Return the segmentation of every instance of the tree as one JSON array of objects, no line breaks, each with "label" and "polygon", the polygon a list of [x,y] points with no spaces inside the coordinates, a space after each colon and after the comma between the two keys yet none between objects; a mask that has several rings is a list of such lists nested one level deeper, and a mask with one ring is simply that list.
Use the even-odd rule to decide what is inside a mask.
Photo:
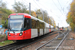
[{"label": "tree", "polygon": [[[47,12],[40,9],[36,10],[36,13],[39,19],[43,20],[43,12],[44,14],[44,21],[48,23],[49,20],[49,24],[52,25],[52,20],[53,20],[55,19],[50,19],[53,17],[48,16],[48,13]],[[54,22],[54,27],[56,27],[55,21]]]},{"label": "tree", "polygon": [[44,21],[48,23],[49,18],[47,12],[45,11],[43,11],[44,15]]},{"label": "tree", "polygon": [[28,12],[25,4],[24,6],[24,4],[20,2],[16,2],[13,6],[15,12],[18,13],[28,13],[29,15],[29,10]]},{"label": "tree", "polygon": [[70,5],[70,11],[68,12],[67,19],[66,18],[67,23],[71,26],[73,32],[75,28],[75,0],[73,0],[73,1]]},{"label": "tree", "polygon": [[38,16],[39,19],[43,20],[43,14],[40,9],[38,9],[35,11],[37,16]]},{"label": "tree", "polygon": [[0,8],[0,14],[2,14],[2,19],[4,20],[9,17],[7,16],[10,15],[12,12],[8,9]]},{"label": "tree", "polygon": [[[0,12],[2,21],[1,21],[3,25],[3,27],[7,28],[8,22],[7,17],[8,19],[8,17],[12,12],[8,9],[7,8],[5,3],[2,3],[0,8]],[[6,25],[5,23],[6,20]]]},{"label": "tree", "polygon": [[7,8],[6,5],[6,3],[2,2],[0,2],[0,8]]},{"label": "tree", "polygon": [[31,15],[35,17],[36,17],[36,12],[32,11],[31,10]]},{"label": "tree", "polygon": [[[7,17],[8,19],[8,17],[12,12],[11,11],[7,9],[1,8],[0,10],[0,14],[2,14],[2,21],[3,27],[7,28],[8,22]],[[5,23],[6,20],[6,25]]]},{"label": "tree", "polygon": [[2,8],[6,8],[6,3],[2,3],[1,6]]},{"label": "tree", "polygon": [[44,21],[48,23],[48,16],[47,12],[40,9],[36,10],[36,13],[39,19],[43,20],[43,12],[44,14]]},{"label": "tree", "polygon": [[[31,11],[31,15],[35,17],[39,16],[37,17],[42,20],[43,20],[43,12],[44,14],[44,21],[48,23],[48,19],[50,24],[51,24],[51,19],[49,19],[48,14],[47,12],[40,9],[36,10],[35,12],[33,11]],[[29,15],[29,10],[27,10],[26,5],[23,4],[19,2],[16,2],[13,6],[15,12],[18,13],[28,13]]]}]

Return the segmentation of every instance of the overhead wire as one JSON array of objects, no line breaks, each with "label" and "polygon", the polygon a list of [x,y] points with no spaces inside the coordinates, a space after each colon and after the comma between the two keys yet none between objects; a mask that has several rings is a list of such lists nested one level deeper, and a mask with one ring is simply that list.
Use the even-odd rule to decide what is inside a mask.
[{"label": "overhead wire", "polygon": [[[43,6],[39,1],[39,4],[37,4],[37,2],[34,0],[35,4],[37,4],[40,7],[40,6],[46,9],[48,9],[48,7]],[[53,11],[49,8],[51,13]],[[40,5],[39,4],[40,4]]]},{"label": "overhead wire", "polygon": [[[34,0],[35,4],[36,4],[39,6],[40,7],[39,5],[40,4],[37,4],[38,3]],[[44,7],[47,9],[49,8],[46,7],[41,4],[40,5],[42,5],[41,7],[43,6]],[[57,7],[62,14],[63,15],[64,15],[58,7]],[[50,12],[52,12],[51,10]],[[55,5],[56,5],[56,4],[55,3]],[[57,15],[56,14],[56,16],[57,16]],[[58,18],[59,18],[59,17],[58,16]]]},{"label": "overhead wire", "polygon": [[[43,7],[47,9],[49,8],[47,7],[43,6],[40,2],[38,5],[37,3],[35,0],[34,0],[35,4],[36,4],[39,6],[37,7],[41,7],[39,5],[40,4],[42,8]],[[53,12],[49,7],[51,13],[53,13]],[[57,14],[56,16],[58,17]]]},{"label": "overhead wire", "polygon": [[65,14],[64,11],[64,9],[62,8],[60,3],[59,0],[57,0],[64,14]]},{"label": "overhead wire", "polygon": [[41,7],[35,0],[33,0],[36,5],[40,8],[42,9],[42,5]]},{"label": "overhead wire", "polygon": [[[49,9],[41,4],[39,5],[35,0],[33,0],[35,4],[37,5],[37,7],[42,8],[45,7],[46,9]],[[58,8],[59,11],[61,12],[62,15],[65,15],[62,13],[62,10],[63,10],[64,13],[64,10],[62,9],[61,4],[59,3],[60,6],[61,8],[60,10],[55,3],[55,2],[52,0],[56,7]],[[26,0],[25,2],[27,2]],[[52,10],[50,12],[52,12]],[[58,2],[59,2],[59,1]],[[33,4],[34,5],[34,4]],[[41,5],[42,5],[42,6]],[[35,6],[34,7],[35,7]]]},{"label": "overhead wire", "polygon": [[69,5],[68,6],[66,5],[70,2],[68,0],[62,9],[60,2],[58,1],[60,0],[57,0],[60,6],[63,11],[63,12],[65,15],[66,17],[67,13],[65,10],[65,8],[67,9],[70,10],[68,9]]},{"label": "overhead wire", "polygon": [[[61,8],[61,9],[58,8],[54,1],[52,0],[55,6],[57,7],[58,10],[61,12],[62,15],[65,15],[64,11],[63,10],[60,3],[59,3],[59,0],[57,0]],[[59,21],[58,23],[60,23]],[[63,11],[63,13],[62,12]],[[63,13],[64,13],[64,14]],[[61,21],[61,20],[60,20]],[[61,23],[62,23],[62,22]]]},{"label": "overhead wire", "polygon": [[[62,10],[63,10],[60,3],[59,4],[60,6]],[[60,10],[57,6],[56,7]],[[55,3],[53,4],[57,5]],[[63,12],[65,15],[64,11]],[[52,1],[54,2],[53,0]],[[58,2],[59,2],[59,1],[58,0]],[[67,7],[66,6],[66,8],[67,8]],[[61,20],[61,22],[62,22],[62,21]],[[58,23],[59,23],[59,22],[58,21]]]},{"label": "overhead wire", "polygon": [[[59,19],[61,17],[59,17],[56,15]],[[46,9],[48,8],[44,6]],[[37,2],[35,1],[34,1],[35,3]],[[37,5],[39,6],[38,3]],[[41,4],[40,3],[40,5],[41,5]],[[42,4],[42,6],[43,6],[43,5]],[[51,10],[51,12],[52,12],[52,11]]]},{"label": "overhead wire", "polygon": [[[29,2],[25,0],[21,0],[24,2],[29,6]],[[32,5],[37,9],[38,9],[37,5],[36,7],[32,2],[31,5]]]},{"label": "overhead wire", "polygon": [[52,0],[54,4],[61,13],[63,15],[64,15],[61,11],[61,9],[59,9],[53,0]]},{"label": "overhead wire", "polygon": [[[64,6],[66,6],[66,9],[70,10],[69,9],[69,5],[67,5],[69,2],[68,0]],[[68,12],[69,11],[65,12],[68,13]],[[71,3],[72,2],[70,2],[70,3]],[[67,15],[67,14],[66,13],[66,15]]]}]

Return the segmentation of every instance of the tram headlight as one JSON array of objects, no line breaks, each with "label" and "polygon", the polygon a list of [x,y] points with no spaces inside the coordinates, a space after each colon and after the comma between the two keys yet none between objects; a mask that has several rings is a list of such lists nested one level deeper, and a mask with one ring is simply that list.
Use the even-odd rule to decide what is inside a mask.
[{"label": "tram headlight", "polygon": [[10,36],[10,33],[7,34]]},{"label": "tram headlight", "polygon": [[22,34],[22,32],[20,32],[20,37]]},{"label": "tram headlight", "polygon": [[10,37],[10,32],[9,35]]}]

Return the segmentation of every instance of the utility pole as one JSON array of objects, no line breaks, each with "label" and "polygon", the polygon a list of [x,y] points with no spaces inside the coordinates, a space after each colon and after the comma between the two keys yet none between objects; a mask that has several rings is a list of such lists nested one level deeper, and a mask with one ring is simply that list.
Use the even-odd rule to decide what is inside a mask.
[{"label": "utility pole", "polygon": [[44,20],[44,10],[43,12],[43,22]]},{"label": "utility pole", "polygon": [[54,25],[54,19],[53,21],[53,27]]},{"label": "utility pole", "polygon": [[58,22],[58,26],[59,28],[59,24]]},{"label": "utility pole", "polygon": [[59,29],[59,22],[58,24],[58,31]]},{"label": "utility pole", "polygon": [[49,22],[49,15],[48,17],[48,24]]},{"label": "utility pole", "polygon": [[31,3],[29,3],[29,13],[31,16]]}]

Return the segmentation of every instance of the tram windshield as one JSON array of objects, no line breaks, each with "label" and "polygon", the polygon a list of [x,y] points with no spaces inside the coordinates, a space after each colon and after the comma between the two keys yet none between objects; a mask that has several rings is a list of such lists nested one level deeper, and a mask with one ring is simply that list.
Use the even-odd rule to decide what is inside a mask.
[{"label": "tram windshield", "polygon": [[10,20],[10,30],[13,31],[18,31],[22,30],[23,22],[23,20]]}]

